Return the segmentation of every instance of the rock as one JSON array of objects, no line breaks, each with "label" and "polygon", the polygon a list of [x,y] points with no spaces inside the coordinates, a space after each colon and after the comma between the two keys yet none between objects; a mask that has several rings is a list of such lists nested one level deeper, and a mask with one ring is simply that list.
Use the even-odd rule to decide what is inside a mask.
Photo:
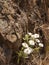
[{"label": "rock", "polygon": [[45,39],[44,37],[45,49],[47,53],[49,50],[49,23],[47,24],[45,24],[41,26],[43,32]]},{"label": "rock", "polygon": [[10,42],[15,43],[13,42],[17,41],[17,39],[16,35],[6,35],[6,37]]},{"label": "rock", "polygon": [[[28,20],[26,15],[25,12],[22,11],[18,6],[18,5],[13,2],[12,0],[9,0],[9,1],[4,1],[4,0],[0,1],[0,7],[2,8],[0,10],[2,12],[0,13],[1,15],[0,15],[0,33],[4,39],[6,44],[10,46],[11,45],[13,49],[17,50],[16,49],[19,49],[19,47],[21,46],[22,38],[27,33],[27,25],[28,25]],[[1,41],[1,40],[0,41]],[[7,42],[7,43],[6,42]],[[12,44],[11,44],[12,43]],[[10,44],[10,45],[9,44]]]}]

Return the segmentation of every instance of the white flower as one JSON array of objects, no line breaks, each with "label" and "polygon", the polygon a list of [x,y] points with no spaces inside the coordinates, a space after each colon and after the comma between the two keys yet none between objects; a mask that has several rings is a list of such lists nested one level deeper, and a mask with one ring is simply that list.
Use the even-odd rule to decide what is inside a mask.
[{"label": "white flower", "polygon": [[40,48],[41,47],[43,47],[45,46],[41,43],[39,43]]},{"label": "white flower", "polygon": [[28,47],[28,44],[24,42],[23,44],[22,42],[22,46],[26,48]]},{"label": "white flower", "polygon": [[34,36],[33,34],[34,38],[39,38],[39,34],[34,34]]},{"label": "white flower", "polygon": [[32,38],[34,38],[34,35],[31,35]]},{"label": "white flower", "polygon": [[35,45],[35,42],[33,40],[29,40],[29,44],[31,45]]},{"label": "white flower", "polygon": [[41,41],[39,39],[35,39],[35,41],[39,43]]},{"label": "white flower", "polygon": [[33,52],[33,49],[29,47],[25,49],[24,48],[24,53],[29,55],[29,54]]},{"label": "white flower", "polygon": [[32,33],[28,33],[28,35],[32,36]]}]

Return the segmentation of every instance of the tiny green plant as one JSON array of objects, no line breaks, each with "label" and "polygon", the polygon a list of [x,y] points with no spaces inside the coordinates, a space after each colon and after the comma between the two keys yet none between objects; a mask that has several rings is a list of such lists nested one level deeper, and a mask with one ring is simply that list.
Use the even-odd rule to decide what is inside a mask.
[{"label": "tiny green plant", "polygon": [[28,33],[28,35],[27,33],[23,39],[24,43],[23,41],[21,49],[19,52],[15,52],[18,54],[18,61],[17,62],[19,63],[21,59],[22,58],[27,59],[25,58],[29,58],[29,54],[30,56],[35,50],[35,52],[39,52],[41,47],[42,49],[44,46],[42,42],[40,40],[40,36],[41,35],[37,34]]}]

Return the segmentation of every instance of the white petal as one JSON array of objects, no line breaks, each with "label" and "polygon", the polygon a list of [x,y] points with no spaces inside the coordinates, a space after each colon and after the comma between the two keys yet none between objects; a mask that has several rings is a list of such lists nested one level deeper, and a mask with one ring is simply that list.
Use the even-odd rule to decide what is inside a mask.
[{"label": "white petal", "polygon": [[34,35],[31,35],[32,38],[34,38]]},{"label": "white petal", "polygon": [[27,34],[31,36],[32,34],[33,33],[29,33]]},{"label": "white petal", "polygon": [[41,43],[39,43],[40,48],[41,47],[43,47],[45,46]]},{"label": "white petal", "polygon": [[29,40],[29,44],[31,45],[35,45],[35,42],[33,40]]},{"label": "white petal", "polygon": [[22,46],[26,48],[28,47],[28,44],[26,43],[22,43]]},{"label": "white petal", "polygon": [[34,34],[34,38],[39,38],[39,34]]},{"label": "white petal", "polygon": [[26,49],[24,49],[24,53],[29,55],[29,54],[33,52],[33,49],[29,47]]},{"label": "white petal", "polygon": [[39,44],[40,40],[39,39],[35,39],[37,43],[38,42]]}]

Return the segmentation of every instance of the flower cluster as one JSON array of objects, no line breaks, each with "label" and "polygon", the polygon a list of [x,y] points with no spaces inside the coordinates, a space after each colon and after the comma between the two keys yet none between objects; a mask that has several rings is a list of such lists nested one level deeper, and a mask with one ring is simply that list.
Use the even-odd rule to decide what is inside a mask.
[{"label": "flower cluster", "polygon": [[39,34],[35,34],[29,33],[28,34],[27,33],[23,39],[23,41],[21,49],[18,54],[20,59],[20,57],[28,58],[30,54],[34,52],[36,50],[37,51],[41,50],[39,49],[44,47],[44,46],[40,39],[40,35]]},{"label": "flower cluster", "polygon": [[40,36],[41,35],[37,34],[28,33],[28,35],[27,33],[23,39],[25,41],[22,43],[23,51],[25,54],[30,55],[36,48],[40,48],[39,49],[45,46],[43,44],[40,40]]}]

